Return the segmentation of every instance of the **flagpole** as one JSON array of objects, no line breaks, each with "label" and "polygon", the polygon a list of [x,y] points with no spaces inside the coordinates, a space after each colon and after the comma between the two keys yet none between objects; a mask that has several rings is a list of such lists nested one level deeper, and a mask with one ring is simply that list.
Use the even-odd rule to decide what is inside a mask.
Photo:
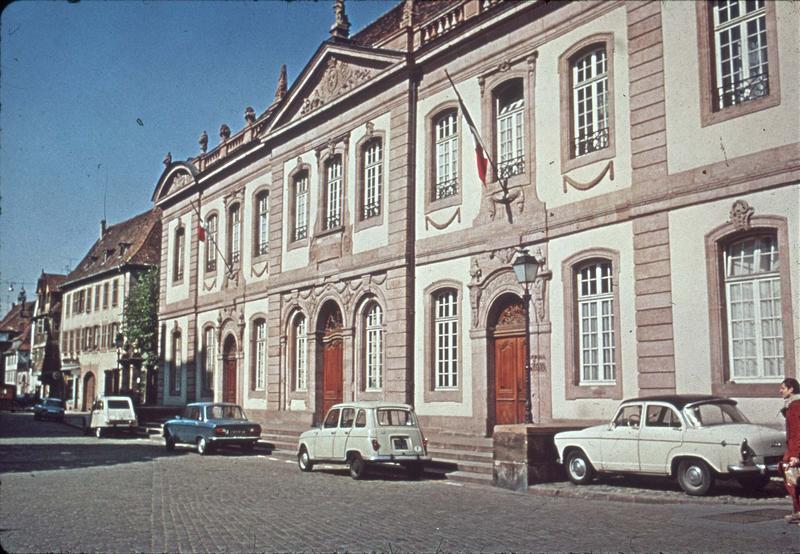
[{"label": "flagpole", "polygon": [[471,130],[473,135],[481,147],[486,158],[489,162],[496,178],[502,189],[504,194],[504,198],[508,198],[507,180],[502,177],[493,158],[482,139],[464,103],[462,98],[455,85],[447,69],[444,69],[445,74],[453,89],[456,95],[462,110],[464,116]]},{"label": "flagpole", "polygon": [[[219,249],[217,240],[213,240],[214,246],[217,253],[222,259],[226,267],[227,273],[232,273],[232,265],[229,264],[222,251]],[[192,200],[190,200],[190,204],[197,216],[201,225],[205,233],[205,227],[202,225],[203,221],[198,209],[194,204]]]}]

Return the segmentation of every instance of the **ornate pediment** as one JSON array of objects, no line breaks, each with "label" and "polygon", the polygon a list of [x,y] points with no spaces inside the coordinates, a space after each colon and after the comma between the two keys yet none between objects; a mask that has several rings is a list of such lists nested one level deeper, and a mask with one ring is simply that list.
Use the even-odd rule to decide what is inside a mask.
[{"label": "ornate pediment", "polygon": [[368,52],[344,45],[325,43],[305,69],[289,92],[288,97],[270,127],[277,127],[295,120],[301,119],[320,110],[356,90],[367,82],[373,80],[388,68],[405,60],[401,54],[396,52],[372,50]]},{"label": "ornate pediment", "polygon": [[158,182],[152,200],[158,202],[173,195],[177,192],[185,188],[192,186],[195,182],[196,169],[188,162],[176,162],[167,167]]}]

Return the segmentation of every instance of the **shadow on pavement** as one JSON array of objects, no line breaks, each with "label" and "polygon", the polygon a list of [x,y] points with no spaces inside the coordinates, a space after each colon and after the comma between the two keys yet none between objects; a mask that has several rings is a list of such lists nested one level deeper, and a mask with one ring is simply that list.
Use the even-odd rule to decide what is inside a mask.
[{"label": "shadow on pavement", "polygon": [[[602,476],[594,483],[587,486],[587,488],[600,487],[606,487],[621,493],[630,492],[634,494],[642,490],[646,494],[657,494],[662,493],[680,495],[685,494],[678,483],[673,479],[661,477],[639,476]],[[713,489],[703,497],[709,498],[733,496],[741,498],[756,499],[779,499],[787,496],[782,480],[773,479],[761,491],[752,491],[745,489],[733,479],[718,479]]]}]

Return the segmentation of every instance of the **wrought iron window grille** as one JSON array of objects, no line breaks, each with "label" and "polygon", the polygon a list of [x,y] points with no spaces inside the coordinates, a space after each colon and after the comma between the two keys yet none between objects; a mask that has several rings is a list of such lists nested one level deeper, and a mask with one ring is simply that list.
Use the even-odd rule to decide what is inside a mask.
[{"label": "wrought iron window grille", "polygon": [[730,83],[718,88],[718,107],[722,109],[763,97],[769,95],[769,77],[768,72],[753,75],[749,78],[735,80]]},{"label": "wrought iron window grille", "polygon": [[458,192],[458,179],[452,179],[436,183],[434,191],[434,200],[439,200],[453,196]]},{"label": "wrought iron window grille", "polygon": [[602,149],[608,147],[609,144],[610,130],[608,126],[588,135],[581,135],[575,139],[575,153],[576,157],[588,154]]},{"label": "wrought iron window grille", "polygon": [[363,208],[363,219],[367,219],[373,217],[380,216],[380,201],[366,202]]},{"label": "wrought iron window grille", "polygon": [[326,216],[325,223],[325,229],[328,230],[337,228],[341,226],[341,214],[331,214]]},{"label": "wrought iron window grille", "polygon": [[524,156],[519,156],[515,158],[505,160],[500,162],[497,169],[499,179],[507,179],[514,176],[523,174],[525,171],[525,165]]},{"label": "wrought iron window grille", "polygon": [[295,232],[295,240],[301,240],[306,238],[307,236],[307,226],[303,225],[304,226],[300,226],[296,227]]}]

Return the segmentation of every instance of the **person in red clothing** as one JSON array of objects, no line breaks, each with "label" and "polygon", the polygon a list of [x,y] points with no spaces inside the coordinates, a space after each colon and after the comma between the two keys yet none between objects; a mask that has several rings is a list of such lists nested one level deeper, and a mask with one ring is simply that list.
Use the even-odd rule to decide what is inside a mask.
[{"label": "person in red clothing", "polygon": [[[800,384],[795,378],[787,378],[782,381],[779,391],[784,400],[785,406],[781,411],[786,419],[786,450],[783,457],[782,469],[800,465]],[[785,487],[793,503],[793,513],[785,517],[786,522],[800,525],[800,485],[791,485],[785,481]]]}]

